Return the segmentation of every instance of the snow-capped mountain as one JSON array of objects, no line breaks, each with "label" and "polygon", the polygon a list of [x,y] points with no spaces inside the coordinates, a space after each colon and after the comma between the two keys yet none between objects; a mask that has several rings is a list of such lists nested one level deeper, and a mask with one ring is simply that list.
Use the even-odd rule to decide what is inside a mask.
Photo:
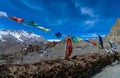
[{"label": "snow-capped mountain", "polygon": [[14,51],[14,52],[19,50],[23,47],[27,46],[29,44],[36,44],[40,46],[44,46],[42,45],[47,43],[47,40],[43,37],[30,32],[27,32],[23,30],[0,30],[0,54],[2,52],[6,52],[4,53],[9,52]]},{"label": "snow-capped mountain", "polygon": [[[11,40],[11,38],[14,39],[15,41],[17,41],[17,42],[27,42],[30,43],[30,42],[35,42],[35,41],[38,41],[39,42],[39,41],[43,41],[44,43],[46,43],[46,40],[42,36],[40,36],[33,33],[27,32],[23,30],[0,30],[0,41],[5,42],[8,41],[10,39]],[[28,41],[29,41],[29,42]]]}]

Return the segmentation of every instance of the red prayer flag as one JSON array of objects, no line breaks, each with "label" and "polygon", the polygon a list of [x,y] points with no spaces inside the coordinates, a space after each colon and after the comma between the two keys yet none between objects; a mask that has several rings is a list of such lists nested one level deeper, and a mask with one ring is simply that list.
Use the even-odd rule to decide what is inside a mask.
[{"label": "red prayer flag", "polygon": [[95,41],[91,40],[90,39],[90,43],[94,45],[95,47],[97,44]]},{"label": "red prayer flag", "polygon": [[25,21],[21,18],[18,18],[14,16],[13,16],[9,18],[17,22],[23,22]]}]

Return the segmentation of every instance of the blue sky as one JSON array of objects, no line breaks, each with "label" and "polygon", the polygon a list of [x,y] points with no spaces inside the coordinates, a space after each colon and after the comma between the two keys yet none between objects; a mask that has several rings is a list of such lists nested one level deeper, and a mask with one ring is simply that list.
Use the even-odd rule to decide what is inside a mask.
[{"label": "blue sky", "polygon": [[[74,36],[81,37],[88,37],[93,36],[94,38],[98,34],[104,35],[109,33],[109,31],[112,25],[115,23],[116,19],[120,17],[120,9],[119,11],[120,4],[119,6],[120,0],[0,0],[0,11],[2,11],[7,12],[8,16],[14,16],[22,18],[27,22],[28,21],[34,20],[36,23],[44,27],[49,28],[50,28],[53,33],[60,32],[63,34],[70,34]],[[46,32],[36,28],[31,28],[15,22],[10,20],[2,19],[0,19],[0,29],[3,30],[7,29],[12,30],[24,30],[29,32],[33,32],[39,35],[41,35],[45,37],[47,39],[56,39],[56,37],[50,33]]]}]

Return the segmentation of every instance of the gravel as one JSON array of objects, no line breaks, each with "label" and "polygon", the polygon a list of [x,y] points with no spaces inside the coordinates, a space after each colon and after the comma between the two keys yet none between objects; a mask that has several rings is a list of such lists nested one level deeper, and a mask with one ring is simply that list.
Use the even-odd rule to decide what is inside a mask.
[{"label": "gravel", "polygon": [[120,78],[120,64],[116,63],[115,63],[111,65],[109,65],[106,67],[99,73],[92,77],[93,78]]}]

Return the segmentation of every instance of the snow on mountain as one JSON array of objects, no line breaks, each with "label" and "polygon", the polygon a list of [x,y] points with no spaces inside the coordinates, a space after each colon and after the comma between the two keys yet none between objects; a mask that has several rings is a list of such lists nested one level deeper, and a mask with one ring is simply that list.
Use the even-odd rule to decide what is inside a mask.
[{"label": "snow on mountain", "polygon": [[[35,41],[43,41],[44,43],[46,43],[46,40],[42,36],[40,36],[33,33],[30,33],[23,30],[0,30],[0,41],[4,42],[4,41],[8,41],[8,39],[12,38],[13,39],[14,38],[17,42],[28,42],[29,43],[30,42],[31,43],[31,42],[35,42]],[[29,42],[28,41],[29,41]]]},{"label": "snow on mountain", "polygon": [[62,40],[57,39],[49,39],[46,41],[53,42],[58,42]]},{"label": "snow on mountain", "polygon": [[9,53],[13,53],[18,52],[22,49],[26,47],[31,44],[38,45],[36,46],[43,47],[44,48],[47,42],[47,40],[43,37],[30,32],[27,32],[23,30],[0,30],[0,53],[6,53],[4,54]]}]

